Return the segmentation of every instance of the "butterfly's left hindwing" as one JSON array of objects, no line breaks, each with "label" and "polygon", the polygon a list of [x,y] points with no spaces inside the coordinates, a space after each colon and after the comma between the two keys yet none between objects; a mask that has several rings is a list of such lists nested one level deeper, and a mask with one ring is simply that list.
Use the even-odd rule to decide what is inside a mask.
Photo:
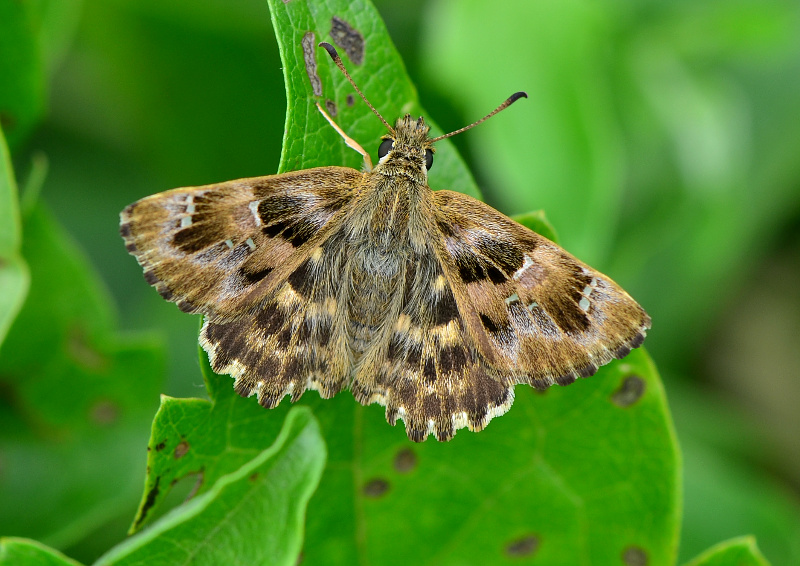
[{"label": "butterfly's left hindwing", "polygon": [[463,194],[446,191],[434,192],[436,227],[440,235],[438,252],[448,280],[452,285],[460,313],[474,313],[468,321],[468,332],[489,366],[521,383],[528,383],[540,389],[556,383],[567,384],[595,373],[597,368],[641,345],[650,326],[650,318],[632,298],[608,277],[590,268],[547,239],[520,225],[483,203]]},{"label": "butterfly's left hindwing", "polygon": [[121,232],[129,252],[136,257],[143,268],[146,280],[166,299],[176,303],[185,312],[199,312],[217,320],[233,320],[246,313],[267,297],[330,233],[329,229],[363,179],[363,174],[350,168],[327,167],[264,177],[244,179],[213,185],[176,189],[145,198],[130,205],[121,214]]}]

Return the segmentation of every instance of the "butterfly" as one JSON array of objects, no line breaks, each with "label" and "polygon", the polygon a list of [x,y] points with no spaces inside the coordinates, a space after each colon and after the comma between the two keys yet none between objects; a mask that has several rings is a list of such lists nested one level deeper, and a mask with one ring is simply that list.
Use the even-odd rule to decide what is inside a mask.
[{"label": "butterfly", "polygon": [[[379,164],[366,170],[329,166],[202,186],[175,189],[141,199],[122,210],[120,231],[128,250],[143,267],[145,280],[183,311],[205,316],[199,340],[215,372],[233,376],[235,391],[243,396],[256,395],[262,407],[274,408],[288,395],[294,403],[310,388],[327,399],[349,387],[358,403],[384,405],[389,424],[403,419],[409,439],[420,442],[432,434],[440,441],[450,440],[460,427],[478,431],[511,407],[516,383],[543,389],[593,375],[599,367],[641,345],[652,321],[643,309],[611,279],[583,263],[552,242],[470,196],[446,190],[434,192],[427,186],[427,172],[433,165],[434,143],[478,124],[525,95],[518,92],[482,120],[448,135],[431,138],[425,120],[406,115],[390,126],[355,85],[332,46],[320,43],[389,131],[379,144]],[[345,142],[361,151],[368,163],[369,155],[345,135]]]}]

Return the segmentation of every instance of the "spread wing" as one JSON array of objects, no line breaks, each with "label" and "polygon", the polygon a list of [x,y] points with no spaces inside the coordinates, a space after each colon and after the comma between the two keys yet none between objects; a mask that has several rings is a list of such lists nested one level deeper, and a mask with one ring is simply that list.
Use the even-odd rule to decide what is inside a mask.
[{"label": "spread wing", "polygon": [[121,231],[128,249],[143,266],[145,278],[166,299],[177,303],[182,310],[206,315],[199,340],[216,372],[233,376],[235,390],[242,396],[258,395],[260,404],[271,409],[287,394],[295,401],[307,389],[318,389],[323,397],[330,397],[346,386],[350,367],[346,344],[337,342],[345,334],[334,325],[341,320],[338,277],[343,249],[335,234],[349,202],[363,181],[363,174],[350,168],[327,167],[271,176],[238,180],[214,185],[177,189],[148,197],[130,205],[121,213]]},{"label": "spread wing", "polygon": [[595,373],[598,367],[628,354],[631,349],[641,345],[651,322],[645,311],[611,279],[587,266],[547,239],[520,225],[483,203],[463,194],[447,191],[433,193],[436,224],[441,236],[438,245],[438,255],[473,344],[491,368],[518,383],[527,383],[541,389],[556,383],[563,385]]},{"label": "spread wing", "polygon": [[201,313],[214,320],[232,320],[240,317],[262,301],[325,240],[335,219],[362,181],[363,174],[350,168],[326,167],[270,176],[244,179],[211,185],[176,189],[141,199],[122,210],[120,230],[128,250],[143,267],[145,279],[166,299],[175,303],[186,312]]}]

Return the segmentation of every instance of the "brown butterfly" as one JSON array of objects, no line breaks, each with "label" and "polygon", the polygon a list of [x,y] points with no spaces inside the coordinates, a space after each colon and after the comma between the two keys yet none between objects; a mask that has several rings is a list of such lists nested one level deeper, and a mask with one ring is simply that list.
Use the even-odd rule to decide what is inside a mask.
[{"label": "brown butterfly", "polygon": [[459,427],[479,431],[495,416],[505,413],[513,402],[515,384],[524,383],[542,389],[592,375],[601,366],[641,345],[651,321],[645,311],[611,279],[582,263],[561,248],[474,198],[452,191],[433,192],[426,184],[436,141],[472,127],[526,95],[518,92],[481,121],[445,136],[430,139],[424,120],[403,116],[392,128],[366,99],[349,76],[332,46],[321,43],[388,130],[379,147],[380,163],[367,172],[332,166],[168,191],[134,202],[121,213],[121,232],[128,250],[142,265],[147,282],[184,311],[205,315],[200,341],[215,372],[232,375],[236,392],[243,396],[257,395],[260,405],[272,409],[288,394],[294,402],[309,388],[328,399],[348,386],[359,403],[385,405],[388,422],[404,421],[409,439],[422,442],[430,433],[442,441],[451,439]]}]

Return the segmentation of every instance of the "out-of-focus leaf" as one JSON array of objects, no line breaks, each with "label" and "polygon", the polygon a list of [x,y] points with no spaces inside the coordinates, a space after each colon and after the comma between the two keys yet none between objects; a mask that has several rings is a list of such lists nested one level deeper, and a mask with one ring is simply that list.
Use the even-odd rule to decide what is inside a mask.
[{"label": "out-of-focus leaf", "polygon": [[48,547],[34,540],[11,537],[2,537],[0,541],[0,566],[81,566],[79,563],[65,556],[56,550]]},{"label": "out-of-focus leaf", "polygon": [[[255,457],[234,471],[217,479],[207,491],[176,509],[143,532],[125,541],[100,559],[96,565],[203,564],[258,564],[293,565],[297,563],[302,541],[304,515],[307,503],[317,485],[325,463],[325,446],[317,424],[308,408],[297,408],[289,412],[280,434],[271,447],[256,453]],[[174,422],[170,430],[154,430],[154,435],[161,435],[170,443],[192,426],[204,427],[207,423],[189,420],[185,422]],[[181,454],[174,452],[170,457],[187,457],[191,452],[204,449],[197,445],[181,449]],[[220,436],[222,431],[211,431]]]},{"label": "out-of-focus leaf", "polygon": [[27,266],[20,255],[21,239],[21,225],[16,184],[8,150],[2,130],[0,129],[0,318],[0,346],[24,302],[29,285],[29,275]]},{"label": "out-of-focus leaf", "polygon": [[163,352],[148,339],[116,336],[114,316],[105,291],[86,260],[40,204],[24,218],[22,254],[30,266],[31,284],[28,299],[14,322],[0,351],[0,381],[2,388],[0,451],[3,455],[3,473],[0,479],[0,496],[4,511],[0,518],[0,533],[32,537],[59,547],[74,542],[109,519],[125,513],[128,506],[134,506],[143,471],[138,464],[163,374]]},{"label": "out-of-focus leaf", "polygon": [[589,2],[506,2],[491,4],[473,0],[461,1],[443,0],[432,3],[423,40],[423,50],[437,56],[423,59],[423,70],[444,95],[456,101],[466,115],[479,115],[513,91],[525,90],[529,98],[469,134],[478,166],[490,172],[486,192],[502,211],[510,214],[543,208],[553,224],[559,227],[565,248],[593,265],[604,259],[613,236],[623,191],[624,156],[609,78],[597,70],[608,53],[601,31],[611,27],[615,12],[611,5],[604,8]]},{"label": "out-of-focus leaf", "polygon": [[769,566],[768,562],[763,556],[759,550],[753,537],[742,537],[726,541],[714,546],[686,564],[685,566]]},{"label": "out-of-focus leaf", "polygon": [[14,147],[26,138],[43,113],[45,105],[45,82],[31,3],[26,2],[0,1],[0,71],[0,126],[5,132],[10,146]]},{"label": "out-of-focus leaf", "polygon": [[752,534],[757,538],[759,547],[773,564],[800,565],[800,516],[795,499],[788,490],[734,458],[718,453],[695,441],[688,435],[682,435],[682,446],[685,456],[685,510],[681,536],[681,556],[685,561],[717,541],[737,536],[744,532]]},{"label": "out-of-focus leaf", "polygon": [[752,265],[754,256],[796,212],[800,115],[800,5],[789,0],[711,0],[636,4],[607,1],[527,2],[520,0],[494,4],[471,0],[437,0],[426,15],[423,51],[437,56],[424,58],[428,80],[474,115],[503,93],[525,88],[530,99],[516,108],[513,129],[493,120],[469,135],[484,177],[493,181],[485,192],[505,213],[542,207],[561,232],[564,248],[620,281],[659,323],[653,354],[680,361],[696,355],[711,324]]}]

